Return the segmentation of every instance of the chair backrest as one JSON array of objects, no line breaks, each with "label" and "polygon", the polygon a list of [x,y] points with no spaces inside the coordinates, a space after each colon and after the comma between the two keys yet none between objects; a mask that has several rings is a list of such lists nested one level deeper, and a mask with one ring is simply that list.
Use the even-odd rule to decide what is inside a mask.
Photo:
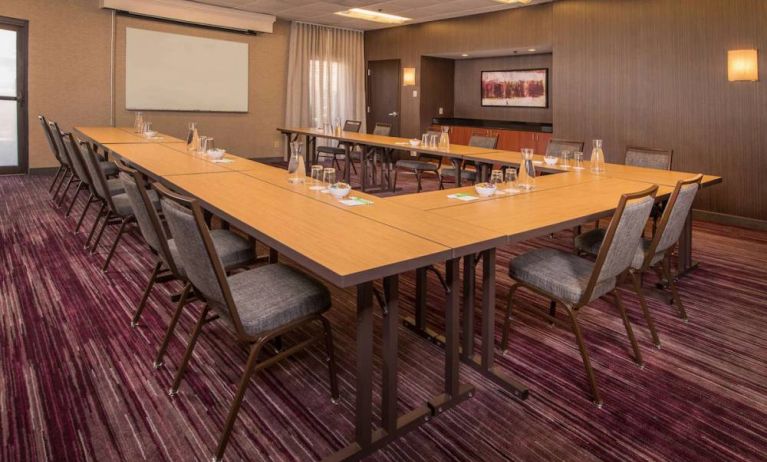
[{"label": "chair backrest", "polygon": [[110,211],[116,212],[107,181],[106,177],[99,164],[99,160],[90,143],[84,142],[79,143],[75,143],[78,150],[82,157],[86,166],[92,182],[92,186],[97,196],[104,201]]},{"label": "chair backrest", "polygon": [[391,124],[378,122],[375,125],[374,129],[372,134],[376,135],[385,136],[389,136],[391,132],[391,128],[392,128]]},{"label": "chair backrest", "polygon": [[673,151],[669,150],[649,148],[639,147],[628,147],[626,151],[625,161],[625,165],[629,165],[634,166],[664,170],[670,170],[672,161]]},{"label": "chair backrest", "polygon": [[358,133],[360,130],[362,125],[362,121],[350,120],[346,120],[343,127],[343,131],[349,132],[353,132]]},{"label": "chair backrest", "polygon": [[82,157],[73,142],[73,138],[71,133],[63,133],[56,122],[50,122],[51,132],[58,147],[60,153],[65,153],[69,160],[71,168],[72,168],[76,177],[90,188],[92,188],[92,181]]},{"label": "chair backrest", "polygon": [[678,242],[688,217],[697,193],[700,187],[703,176],[701,173],[692,178],[678,181],[666,205],[662,216],[647,252],[645,260],[645,266],[649,266],[653,258],[657,253],[664,252]]},{"label": "chair backrest", "polygon": [[44,115],[40,114],[38,117],[41,126],[44,132],[46,140],[52,153],[53,153],[58,162],[61,164],[67,165],[65,161],[62,157],[60,153],[50,128],[49,123]]},{"label": "chair backrest", "polygon": [[[63,138],[64,134],[60,129],[57,123],[49,121],[47,122],[50,134],[59,154],[64,162],[66,164],[74,169],[73,163],[70,158],[70,155],[65,148]],[[73,173],[77,174],[77,170]]]},{"label": "chair backrest", "polygon": [[546,149],[546,154],[553,154],[559,156],[563,151],[578,152],[583,152],[584,145],[584,141],[580,141],[557,139],[550,139]]},{"label": "chair backrest", "polygon": [[498,140],[498,136],[496,135],[491,136],[483,135],[471,135],[469,142],[469,146],[485,148],[490,149],[496,149]]},{"label": "chair backrest", "polygon": [[177,248],[179,258],[189,281],[193,284],[196,293],[202,297],[213,309],[226,316],[232,321],[238,336],[245,337],[244,330],[231,294],[224,267],[215,248],[198,200],[177,194],[160,184],[156,183],[152,186],[159,193],[161,206]]},{"label": "chair backrest", "polygon": [[658,188],[656,184],[644,190],[636,193],[622,195],[615,213],[606,231],[605,237],[598,253],[590,280],[581,302],[585,303],[589,301],[592,293],[597,284],[613,279],[623,273],[630,267],[642,237],[642,233],[645,227],[653,206]]},{"label": "chair backrest", "polygon": [[176,277],[181,278],[168,246],[168,239],[159,216],[149,196],[146,186],[146,178],[138,171],[129,167],[116,158],[114,162],[120,172],[119,179],[123,185],[141,233],[148,245],[155,251],[165,264]]}]

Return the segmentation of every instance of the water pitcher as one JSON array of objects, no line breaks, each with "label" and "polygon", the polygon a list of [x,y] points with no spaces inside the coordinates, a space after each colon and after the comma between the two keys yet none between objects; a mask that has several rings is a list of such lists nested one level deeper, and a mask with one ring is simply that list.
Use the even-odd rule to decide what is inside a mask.
[{"label": "water pitcher", "polygon": [[200,147],[200,136],[198,131],[197,124],[193,122],[189,124],[189,129],[187,137],[187,150],[193,152],[198,151]]},{"label": "water pitcher", "polygon": [[520,165],[518,179],[518,187],[523,190],[532,190],[535,185],[535,169],[533,160],[534,156],[533,149],[523,148],[521,150],[523,159]]},{"label": "water pitcher", "polygon": [[439,140],[438,148],[441,150],[449,150],[450,146],[449,133],[449,127],[443,125]]},{"label": "water pitcher", "polygon": [[303,150],[303,143],[296,141],[290,142],[291,153],[288,168],[288,179],[289,183],[297,184],[301,184],[305,182],[306,171]]},{"label": "water pitcher", "polygon": [[137,112],[135,113],[134,124],[134,132],[138,133],[142,133],[143,128],[144,124],[143,113],[141,112]]},{"label": "water pitcher", "polygon": [[591,172],[594,173],[601,173],[605,172],[605,164],[604,153],[602,147],[602,140],[596,139],[593,142],[593,147],[590,160]]}]

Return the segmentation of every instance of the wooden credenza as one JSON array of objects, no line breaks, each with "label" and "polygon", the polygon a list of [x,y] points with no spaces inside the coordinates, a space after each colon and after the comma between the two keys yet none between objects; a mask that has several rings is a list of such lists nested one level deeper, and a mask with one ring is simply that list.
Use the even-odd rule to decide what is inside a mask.
[{"label": "wooden credenza", "polygon": [[[455,125],[448,125],[450,128],[450,141],[455,144],[468,145],[471,135],[493,136],[498,135],[498,142],[497,149],[509,151],[519,151],[523,148],[533,148],[535,153],[540,154],[544,153],[549,142],[553,135],[552,133],[536,131],[528,131],[508,129]],[[432,125],[432,130],[440,130],[443,125],[436,124]]]}]

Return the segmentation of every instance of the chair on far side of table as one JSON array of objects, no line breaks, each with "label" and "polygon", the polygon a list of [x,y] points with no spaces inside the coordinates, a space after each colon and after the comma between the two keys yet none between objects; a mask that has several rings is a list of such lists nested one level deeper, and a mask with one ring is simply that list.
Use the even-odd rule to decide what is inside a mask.
[{"label": "chair on far side of table", "polygon": [[[444,189],[445,178],[454,178],[454,182],[458,184],[457,172],[460,170],[461,180],[467,180],[473,183],[477,182],[481,167],[478,163],[474,162],[453,161],[453,166],[449,167],[441,168],[439,172],[440,189]],[[479,135],[473,134],[470,138],[468,146],[477,147],[493,150],[497,148],[498,139],[498,135]],[[464,168],[470,164],[474,166],[474,170]]]},{"label": "chair on far side of table", "polygon": [[[399,169],[403,169],[412,170],[415,176],[417,183],[417,192],[421,192],[422,188],[422,183],[423,173],[430,172],[439,177],[439,170],[441,165],[442,156],[420,153],[413,159],[403,159],[397,160],[394,166],[394,179],[391,190],[395,193],[396,189]],[[425,134],[429,137],[435,136],[439,137],[440,132],[430,130]]]},{"label": "chair on far side of table", "polygon": [[[509,275],[514,281],[509,292],[501,345],[503,350],[507,350],[514,292],[520,287],[524,287],[551,300],[564,307],[569,317],[569,325],[573,332],[581,354],[594,403],[601,407],[602,403],[594,373],[578,321],[577,316],[582,308],[597,299],[609,294],[614,296],[615,304],[622,319],[634,353],[634,360],[639,366],[643,365],[641,354],[619,292],[615,289],[623,280],[631,265],[652,207],[658,187],[654,185],[640,192],[622,195],[615,213],[609,225],[602,245],[594,262],[579,256],[548,248],[537,249],[522,254],[510,262]],[[549,318],[551,322],[561,322],[556,316],[556,304],[549,308]]]},{"label": "chair on far side of table", "polygon": [[[341,169],[339,160],[346,160],[346,143],[342,142],[338,142],[336,146],[320,146],[316,148],[316,157],[318,162],[329,157],[331,158],[331,163],[337,170],[340,174]],[[359,133],[363,122],[354,120],[346,120],[343,127],[343,132]],[[349,164],[356,173],[356,168],[353,163],[352,159],[348,159]],[[343,176],[345,178],[346,173],[344,169]]]}]

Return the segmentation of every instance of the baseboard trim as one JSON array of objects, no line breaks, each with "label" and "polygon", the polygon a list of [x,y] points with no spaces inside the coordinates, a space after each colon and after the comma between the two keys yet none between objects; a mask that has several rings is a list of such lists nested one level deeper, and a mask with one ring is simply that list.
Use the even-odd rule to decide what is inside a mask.
[{"label": "baseboard trim", "polygon": [[762,231],[767,231],[767,220],[762,220],[739,216],[726,214],[703,210],[693,210],[693,219],[697,220],[710,222]]},{"label": "baseboard trim", "polygon": [[31,168],[28,170],[28,174],[31,175],[53,175],[57,172],[59,167],[43,167],[39,168]]}]

